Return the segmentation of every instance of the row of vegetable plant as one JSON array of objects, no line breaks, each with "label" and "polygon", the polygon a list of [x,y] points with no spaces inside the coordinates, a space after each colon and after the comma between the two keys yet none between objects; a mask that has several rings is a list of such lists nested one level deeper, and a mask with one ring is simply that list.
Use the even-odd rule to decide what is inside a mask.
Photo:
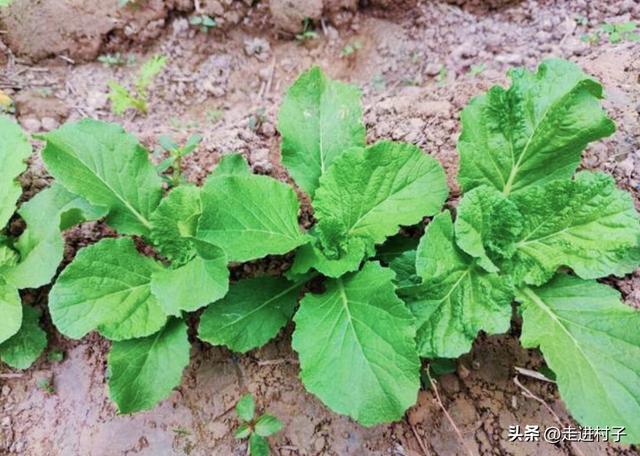
[{"label": "row of vegetable plant", "polygon": [[[628,443],[640,440],[640,312],[622,304],[618,291],[593,279],[630,273],[640,265],[640,222],[631,197],[604,174],[577,170],[586,145],[614,133],[614,124],[601,109],[602,86],[569,61],[547,60],[534,73],[522,68],[510,71],[511,87],[496,86],[470,102],[463,112],[458,181],[464,193],[454,212],[443,208],[449,193],[445,172],[437,160],[410,144],[388,141],[367,145],[360,93],[356,87],[329,79],[316,67],[302,74],[285,95],[278,117],[282,162],[312,204],[315,224],[305,232],[298,223],[300,204],[293,187],[267,176],[253,174],[241,155],[226,154],[201,187],[173,178],[168,189],[160,175],[181,161],[153,166],[148,151],[118,125],[89,119],[67,124],[38,138],[46,142],[41,156],[55,183],[21,206],[18,214],[27,227],[18,238],[0,237],[0,261],[3,319],[0,329],[0,358],[14,367],[26,368],[46,345],[36,309],[20,305],[18,290],[42,286],[51,280],[62,257],[62,230],[80,221],[102,219],[119,234],[81,249],[56,280],[48,296],[52,322],[63,335],[77,340],[94,330],[113,342],[108,358],[108,392],[122,414],[151,408],[178,386],[191,354],[187,320],[198,311],[197,338],[242,354],[265,344],[293,319],[292,345],[299,357],[302,383],[331,409],[368,426],[399,419],[415,402],[420,385],[421,359],[455,358],[469,351],[478,333],[499,334],[509,330],[514,320],[522,320],[521,342],[527,348],[539,347],[557,378],[559,392],[576,419],[585,426],[625,425]],[[23,171],[32,147],[16,125],[3,118],[0,153],[3,163],[1,225],[10,219],[21,190],[14,178]],[[283,276],[252,277],[229,283],[229,266],[295,251],[292,265]],[[403,227],[427,225],[420,240],[404,235]]]}]

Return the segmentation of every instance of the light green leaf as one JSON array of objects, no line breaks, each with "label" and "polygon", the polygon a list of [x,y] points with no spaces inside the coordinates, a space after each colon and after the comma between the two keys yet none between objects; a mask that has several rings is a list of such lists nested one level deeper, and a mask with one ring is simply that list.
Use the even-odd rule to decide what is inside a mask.
[{"label": "light green leaf", "polygon": [[239,418],[245,421],[252,421],[255,413],[255,403],[253,397],[249,394],[244,394],[240,399],[235,406],[235,410]]},{"label": "light green leaf", "polygon": [[270,254],[284,254],[307,242],[307,237],[300,230],[297,219],[299,204],[295,193],[289,186],[269,177],[256,175],[239,176],[238,175],[209,178],[203,189],[202,195],[203,211],[198,227],[197,237],[216,245],[224,249],[230,261],[247,261],[263,257]]},{"label": "light green leaf", "polygon": [[23,314],[22,325],[17,333],[0,345],[0,359],[9,366],[15,369],[27,369],[36,361],[47,346],[47,336],[44,330],[39,326],[39,320],[42,312],[34,307],[23,305]]},{"label": "light green leaf", "polygon": [[515,249],[515,242],[522,230],[521,214],[517,207],[499,191],[488,185],[475,188],[464,195],[457,209],[457,216],[454,226],[457,245],[465,252],[471,256],[478,259],[478,264],[489,272],[496,272],[500,269],[494,264],[503,257],[511,257]]},{"label": "light green leaf", "polygon": [[163,311],[168,315],[180,316],[181,311],[192,312],[225,296],[229,288],[229,271],[227,267],[227,257],[223,250],[213,245],[195,239],[197,255],[186,264],[175,269],[167,269],[154,272],[151,278],[151,289]]},{"label": "light green leaf", "polygon": [[539,288],[524,288],[519,291],[518,298],[522,303],[523,325],[521,339],[523,346],[529,348],[540,347],[546,361],[555,374],[560,394],[574,418],[583,426],[624,426],[627,434],[621,441],[628,443],[640,443],[640,437],[640,379],[640,311],[620,303],[620,295],[616,290],[593,281],[587,281],[561,273],[550,282]]},{"label": "light green leaf", "polygon": [[19,257],[18,253],[13,249],[8,239],[0,234],[0,272],[16,265],[18,261]]},{"label": "light green leaf", "polygon": [[298,185],[312,197],[319,184],[319,179],[334,161],[349,147],[363,147],[365,143],[365,129],[362,119],[362,108],[360,100],[360,90],[354,86],[331,80],[325,76],[320,68],[314,67],[301,75],[289,89],[282,103],[278,116],[278,130],[282,136],[281,153],[283,162]]},{"label": "light green leaf", "polygon": [[244,439],[250,436],[251,434],[251,429],[249,424],[245,423],[244,423],[237,428],[234,433],[234,437],[237,439]]},{"label": "light green leaf", "polygon": [[250,169],[244,157],[238,153],[233,153],[231,154],[223,155],[217,165],[213,170],[210,175],[215,177],[235,175],[247,175],[251,174]]},{"label": "light green leaf", "polygon": [[259,418],[255,424],[255,433],[263,437],[267,437],[274,434],[278,432],[282,429],[283,425],[281,421],[277,418],[273,416],[268,414],[264,414]]},{"label": "light green leaf", "polygon": [[19,126],[7,116],[0,115],[0,230],[4,227],[14,213],[16,202],[21,194],[22,190],[17,178],[27,168],[26,161],[32,153],[31,145],[27,137]]},{"label": "light green leaf", "polygon": [[431,358],[439,357],[454,358],[469,351],[479,331],[483,330],[489,334],[501,333],[507,331],[510,324],[513,290],[508,282],[496,274],[488,273],[477,266],[473,259],[457,248],[454,238],[454,229],[449,212],[445,211],[432,220],[419,244],[416,260],[417,273],[422,279],[422,283],[419,287],[405,291],[399,290],[401,297],[406,299],[417,320],[417,343],[420,356]]},{"label": "light green leaf", "polygon": [[20,289],[29,288],[36,288],[47,284],[53,277],[63,257],[64,247],[64,242],[60,231],[82,221],[94,220],[107,214],[104,209],[94,207],[80,197],[69,192],[55,182],[52,186],[43,190],[21,206],[18,212],[28,226],[14,245],[20,255],[20,261],[13,267],[1,271],[10,282]]},{"label": "light green leaf", "polygon": [[15,286],[9,284],[0,276],[0,314],[2,317],[0,320],[0,343],[5,341],[17,333],[21,326],[23,316],[22,313],[22,307],[20,297],[18,291]]},{"label": "light green leaf", "polygon": [[615,183],[611,177],[600,173],[581,172],[576,175],[575,180],[561,180],[533,188],[514,196],[513,200],[520,209],[524,229],[516,245],[517,249],[510,268],[517,283],[541,284],[547,281],[560,266],[569,266],[579,276],[585,279],[598,278],[613,274],[620,276],[633,271],[640,263],[640,219],[629,194],[616,188]]},{"label": "light green leaf", "polygon": [[118,125],[87,119],[74,123],[69,123],[43,136],[47,143],[42,155],[48,170],[67,190],[81,196],[94,205],[108,208],[107,222],[121,233],[147,235],[150,227],[149,217],[160,201],[161,195],[161,179],[156,173],[149,160],[147,152],[134,137],[128,134]]},{"label": "light green leaf", "polygon": [[77,339],[96,329],[104,336],[112,340],[120,340],[151,335],[163,327],[167,318],[151,291],[151,278],[154,273],[162,270],[162,266],[153,260],[138,253],[132,240],[127,238],[104,239],[79,251],[74,260],[61,274],[51,290],[49,297],[49,307],[53,322],[61,333],[69,337]]},{"label": "light green leaf", "polygon": [[393,270],[396,275],[394,283],[397,285],[397,293],[399,293],[403,290],[417,286],[421,282],[421,278],[417,276],[416,267],[416,250],[409,250],[394,258],[389,264],[389,268]]},{"label": "light green leaf", "polygon": [[251,435],[249,442],[250,456],[267,456],[270,454],[269,447],[267,440],[263,437],[255,433]]},{"label": "light green leaf", "polygon": [[243,353],[263,345],[276,336],[282,327],[290,320],[297,302],[298,295],[304,283],[292,283],[282,278],[270,277],[262,277],[241,280],[231,285],[228,294],[222,301],[212,303],[201,316],[198,332],[198,338],[214,345],[224,345],[234,351]]},{"label": "light green leaf", "polygon": [[537,185],[561,178],[571,177],[580,162],[581,154],[589,142],[611,135],[615,129],[613,122],[603,113],[600,103],[603,93],[601,85],[580,70],[578,66],[568,61],[553,59],[542,62],[535,74],[521,68],[510,71],[512,86],[506,90],[496,85],[484,95],[473,99],[461,114],[462,132],[458,144],[460,159],[459,181],[465,192],[481,185],[492,186],[506,194],[519,192],[533,185]]},{"label": "light green leaf", "polygon": [[196,251],[191,238],[196,235],[198,221],[202,213],[201,192],[199,186],[185,185],[173,189],[161,202],[158,207],[150,216],[151,227],[150,238],[161,254],[170,260],[174,266],[180,266],[185,264],[195,257]]},{"label": "light green leaf", "polygon": [[337,219],[345,228],[345,238],[358,237],[365,239],[372,243],[382,243],[385,238],[398,232],[401,225],[412,225],[419,222],[423,217],[437,213],[441,208],[448,194],[448,189],[444,171],[435,159],[425,154],[418,148],[408,144],[383,141],[364,149],[350,149],[337,159],[322,178],[313,203],[316,217],[321,225],[331,219]]},{"label": "light green leaf", "polygon": [[349,274],[340,279],[327,280],[325,292],[317,295],[306,294],[294,319],[296,325],[292,345],[299,355],[302,379],[308,391],[316,395],[334,411],[351,416],[360,423],[367,426],[399,419],[408,407],[415,403],[419,386],[419,361],[416,353],[414,320],[402,301],[396,297],[393,282],[394,272],[370,261],[361,271]]},{"label": "light green leaf", "polygon": [[190,349],[185,322],[179,319],[170,319],[166,326],[160,331],[153,335],[143,338],[118,342],[114,342],[108,356],[109,386],[109,393],[112,400],[116,403],[119,413],[126,414],[153,408],[159,402],[168,397],[173,389],[180,385],[183,371],[189,363]]}]

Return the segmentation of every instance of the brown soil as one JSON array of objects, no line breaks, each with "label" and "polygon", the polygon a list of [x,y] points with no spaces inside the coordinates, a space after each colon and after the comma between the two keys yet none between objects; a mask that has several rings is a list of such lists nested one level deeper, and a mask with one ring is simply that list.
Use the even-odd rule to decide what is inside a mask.
[{"label": "brown soil", "polygon": [[[147,1],[132,9],[118,10],[115,1],[17,0],[8,12],[0,13],[2,27],[0,88],[16,99],[18,120],[32,132],[48,130],[65,121],[87,116],[120,122],[150,148],[163,133],[183,140],[196,131],[205,137],[200,149],[187,159],[187,177],[200,183],[226,151],[243,152],[255,171],[288,180],[280,161],[274,120],[283,91],[299,72],[316,62],[333,76],[362,86],[370,141],[383,138],[413,142],[435,156],[446,167],[453,193],[450,205],[457,200],[455,144],[459,130],[458,113],[472,96],[496,83],[505,84],[505,70],[514,65],[532,66],[550,54],[575,60],[604,83],[608,97],[605,105],[619,127],[614,137],[588,147],[583,167],[613,173],[619,185],[632,193],[639,208],[640,171],[640,46],[632,43],[586,45],[579,36],[606,21],[640,20],[640,4],[632,0],[600,1],[573,0],[388,2],[377,0],[353,13],[353,2],[323,2],[327,20],[318,24],[319,38],[301,44],[273,27],[267,2],[203,1],[198,6],[227,25],[206,34],[189,25],[188,16],[195,6],[189,1]],[[51,455],[245,455],[247,445],[231,437],[237,423],[231,408],[242,393],[249,391],[257,397],[258,405],[283,419],[286,428],[269,442],[276,455],[423,455],[419,439],[431,455],[467,454],[430,390],[423,391],[403,422],[367,429],[326,409],[319,400],[305,392],[299,380],[295,353],[290,350],[290,327],[266,347],[241,357],[194,341],[191,364],[179,389],[154,410],[132,416],[118,416],[106,395],[105,356],[109,344],[94,334],[80,341],[65,340],[49,325],[51,347],[65,351],[63,363],[42,360],[26,373],[13,373],[4,368],[0,377],[0,454]],[[544,363],[537,351],[518,348],[518,322],[510,335],[479,338],[472,352],[459,360],[457,373],[439,378],[438,390],[445,406],[474,454],[561,455],[640,454],[634,448],[602,444],[557,445],[507,441],[509,425],[557,426],[555,419],[542,404],[523,396],[513,380],[516,366],[535,369]],[[89,60],[106,51],[132,52],[140,63],[156,52],[169,56],[169,65],[153,87],[149,115],[119,118],[111,114],[106,96],[108,80],[130,81],[137,66],[108,67],[96,62],[74,63],[68,59]],[[72,229],[67,234],[67,261],[82,247],[111,232],[99,222]],[[521,376],[522,383],[550,405],[566,426],[572,423],[553,385]],[[640,272],[608,281],[621,290],[627,303],[640,307]],[[28,196],[45,185],[49,177],[35,154],[22,181]],[[251,274],[257,269],[283,268],[280,258],[247,266],[233,275]],[[358,42],[362,47],[350,57],[339,56],[345,44]],[[50,379],[56,392],[42,392],[35,384],[42,377]],[[46,290],[24,295],[45,308]],[[485,71],[475,76],[468,73],[472,65],[485,64]],[[586,27],[575,21],[580,16],[588,19]]]}]

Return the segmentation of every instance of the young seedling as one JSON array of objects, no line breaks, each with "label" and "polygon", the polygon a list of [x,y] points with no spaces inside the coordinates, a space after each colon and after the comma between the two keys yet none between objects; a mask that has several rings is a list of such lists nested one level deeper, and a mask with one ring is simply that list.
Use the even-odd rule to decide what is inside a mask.
[{"label": "young seedling", "polygon": [[303,22],[303,31],[295,36],[296,40],[300,42],[300,43],[304,43],[308,41],[316,39],[319,35],[313,29],[313,23],[309,18],[305,18]]},{"label": "young seedling", "polygon": [[353,56],[356,52],[362,48],[362,43],[359,41],[354,41],[353,43],[349,43],[342,48],[340,55],[342,58]]},{"label": "young seedling", "polygon": [[268,456],[270,453],[267,438],[281,430],[283,426],[282,422],[277,418],[271,415],[264,413],[255,420],[255,403],[253,398],[250,394],[246,394],[240,399],[236,405],[236,413],[241,423],[234,433],[236,439],[249,439],[247,455],[256,456]]},{"label": "young seedling", "polygon": [[162,70],[166,64],[166,56],[156,55],[146,62],[141,68],[133,85],[133,90],[128,89],[114,81],[108,83],[111,90],[109,95],[114,113],[120,115],[129,109],[133,109],[143,114],[148,113],[148,107],[149,87],[155,78]]},{"label": "young seedling", "polygon": [[210,29],[217,27],[217,24],[215,20],[209,16],[204,14],[202,15],[195,15],[190,18],[190,24],[198,27],[202,33],[208,33]]},{"label": "young seedling", "polygon": [[[196,150],[197,147],[202,140],[202,136],[196,134],[191,136],[183,146],[180,146],[168,136],[161,136],[159,139],[160,151],[164,151],[169,153],[169,157],[156,166],[157,171],[168,184],[170,188],[175,187],[186,182],[182,175],[182,159]],[[163,175],[170,167],[173,170],[170,176]]]},{"label": "young seedling", "polygon": [[136,57],[132,54],[128,54],[125,56],[120,53],[116,53],[114,54],[104,54],[99,56],[97,60],[107,67],[122,66],[133,66],[136,62]]}]

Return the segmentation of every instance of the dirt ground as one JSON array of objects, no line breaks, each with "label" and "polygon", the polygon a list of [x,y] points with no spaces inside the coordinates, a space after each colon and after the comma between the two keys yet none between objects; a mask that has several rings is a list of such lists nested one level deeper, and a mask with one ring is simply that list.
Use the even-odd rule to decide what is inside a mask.
[{"label": "dirt ground", "polygon": [[[289,179],[280,162],[275,118],[284,90],[302,70],[317,62],[332,76],[358,84],[363,90],[369,141],[384,138],[413,142],[437,158],[446,168],[453,191],[449,205],[457,200],[455,143],[459,132],[458,113],[471,97],[496,83],[505,84],[505,69],[521,64],[532,68],[546,55],[573,59],[603,82],[607,95],[605,106],[619,127],[615,135],[588,148],[582,165],[612,173],[621,187],[631,192],[640,209],[640,43],[583,43],[579,37],[598,28],[605,21],[640,21],[640,3],[634,0],[408,1],[335,1],[303,2],[316,20],[317,38],[302,43],[292,36],[287,20],[270,11],[268,1],[152,0],[119,10],[116,0],[17,0],[0,14],[0,88],[16,100],[17,117],[25,129],[35,133],[55,128],[62,122],[88,116],[120,122],[152,150],[163,133],[183,141],[196,131],[205,137],[197,152],[186,159],[188,179],[200,183],[224,153],[235,150],[244,154],[256,172]],[[49,455],[246,455],[246,444],[235,440],[231,434],[237,422],[231,409],[242,393],[253,392],[260,407],[283,419],[284,430],[269,440],[275,455],[454,455],[463,454],[502,455],[639,455],[637,448],[600,443],[563,444],[508,442],[509,425],[574,426],[552,384],[520,376],[520,381],[551,407],[524,396],[514,381],[516,367],[536,369],[544,364],[538,351],[518,348],[519,323],[515,320],[511,334],[494,337],[480,336],[471,353],[459,359],[457,372],[439,378],[440,406],[432,390],[420,392],[417,405],[409,410],[404,421],[368,429],[329,411],[319,400],[305,392],[298,378],[298,364],[290,346],[291,326],[265,347],[242,356],[194,341],[191,363],[179,389],[153,411],[119,417],[107,397],[105,375],[107,341],[93,334],[80,341],[68,341],[55,332],[46,316],[51,348],[64,350],[63,362],[48,361],[46,355],[27,372],[0,371],[0,454]],[[149,115],[117,117],[110,112],[107,96],[109,81],[130,82],[139,63],[157,52],[166,55],[170,62],[153,87]],[[82,247],[111,232],[102,223],[92,223],[67,231],[67,261]],[[22,180],[27,197],[47,184],[49,178],[36,154]],[[640,308],[640,271],[621,279],[606,280],[622,291],[626,303]],[[216,18],[220,26],[204,34],[188,22],[195,8]],[[135,55],[136,65],[116,67],[94,61],[98,55],[115,52]],[[287,260],[271,259],[233,270],[233,276],[250,275],[257,269],[283,269]],[[46,289],[26,292],[24,298],[46,308]],[[50,380],[54,392],[45,392],[36,386],[42,377]],[[462,434],[464,446],[442,410],[446,409]],[[358,48],[349,56],[340,55],[348,43]]]}]

